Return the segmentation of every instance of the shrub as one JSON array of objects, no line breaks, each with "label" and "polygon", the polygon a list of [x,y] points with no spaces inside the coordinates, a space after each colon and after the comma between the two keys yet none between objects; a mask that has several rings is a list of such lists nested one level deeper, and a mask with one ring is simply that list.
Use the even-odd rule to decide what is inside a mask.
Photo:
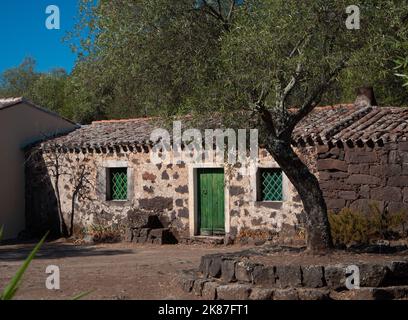
[{"label": "shrub", "polygon": [[406,237],[406,225],[408,221],[408,213],[405,211],[401,211],[394,213],[390,213],[380,210],[377,205],[371,204],[369,212],[364,213],[347,208],[342,209],[339,213],[329,212],[329,219],[333,240],[336,245],[367,244],[374,241],[383,240],[400,239]]},{"label": "shrub", "polygon": [[121,234],[119,229],[111,226],[96,225],[92,225],[88,231],[87,233],[91,236],[92,236],[94,242],[97,243],[112,243],[117,242],[121,240]]}]

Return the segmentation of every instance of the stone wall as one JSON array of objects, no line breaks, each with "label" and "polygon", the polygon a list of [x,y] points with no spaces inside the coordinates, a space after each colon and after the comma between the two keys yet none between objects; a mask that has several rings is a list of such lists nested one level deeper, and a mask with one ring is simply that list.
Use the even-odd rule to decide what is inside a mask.
[{"label": "stone wall", "polygon": [[326,147],[321,147],[317,150],[318,154],[317,166],[321,186],[329,209],[337,212],[343,208],[348,207],[363,212],[370,210],[370,204],[377,205],[381,211],[393,213],[403,210],[408,210],[408,142],[397,142],[387,144],[383,146],[368,146],[351,148],[346,146],[341,148],[337,147],[330,149]]},{"label": "stone wall", "polygon": [[[93,225],[118,227],[125,236],[130,217],[140,210],[158,212],[163,228],[169,228],[178,240],[191,236],[191,220],[193,216],[190,193],[194,192],[191,182],[192,164],[170,164],[156,165],[152,163],[148,152],[133,152],[116,150],[110,153],[82,152],[40,153],[35,156],[30,156],[27,162],[27,225],[30,230],[44,231],[48,228],[47,224],[53,222],[53,228],[57,230],[57,193],[55,174],[55,159],[58,158],[60,176],[58,185],[61,208],[68,225],[71,211],[74,210],[75,233],[83,233]],[[234,239],[238,236],[247,237],[257,236],[266,237],[276,234],[280,234],[291,238],[302,231],[303,207],[295,189],[288,180],[284,178],[284,202],[258,202],[256,198],[256,167],[277,167],[276,163],[267,152],[260,150],[259,163],[255,165],[249,163],[234,166],[218,164],[224,168],[226,191],[229,195],[226,207],[228,210],[225,214],[229,224],[226,230]],[[107,201],[104,186],[106,179],[106,166],[116,165],[126,163],[130,177],[129,201],[121,202]],[[81,168],[86,172],[86,186],[73,202],[73,199]]]}]

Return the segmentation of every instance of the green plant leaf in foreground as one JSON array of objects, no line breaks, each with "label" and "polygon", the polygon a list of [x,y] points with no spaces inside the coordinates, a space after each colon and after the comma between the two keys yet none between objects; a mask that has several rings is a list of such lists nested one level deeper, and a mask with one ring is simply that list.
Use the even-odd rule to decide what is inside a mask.
[{"label": "green plant leaf in foreground", "polygon": [[80,300],[84,297],[88,295],[94,291],[86,291],[88,292],[84,292],[77,295],[72,298],[71,300]]},{"label": "green plant leaf in foreground", "polygon": [[11,300],[14,296],[18,289],[21,279],[31,262],[42,245],[46,239],[49,233],[48,231],[45,235],[32,251],[23,264],[6,287],[4,290],[2,296],[1,294],[0,300]]}]

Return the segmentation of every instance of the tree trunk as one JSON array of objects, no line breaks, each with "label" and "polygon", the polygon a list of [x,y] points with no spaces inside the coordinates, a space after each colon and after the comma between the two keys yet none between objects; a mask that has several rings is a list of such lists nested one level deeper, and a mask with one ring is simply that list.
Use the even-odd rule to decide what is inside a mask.
[{"label": "tree trunk", "polygon": [[297,190],[303,203],[306,216],[307,247],[310,252],[320,252],[330,250],[333,246],[327,212],[327,208],[318,180],[310,171],[297,155],[292,148],[290,142],[285,141],[269,136],[268,138],[267,149],[271,154],[294,186]]}]

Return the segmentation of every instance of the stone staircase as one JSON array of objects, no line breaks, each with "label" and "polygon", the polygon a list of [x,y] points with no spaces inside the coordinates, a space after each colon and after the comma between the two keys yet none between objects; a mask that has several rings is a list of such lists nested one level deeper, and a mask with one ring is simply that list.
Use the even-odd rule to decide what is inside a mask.
[{"label": "stone staircase", "polygon": [[360,288],[351,290],[346,289],[346,281],[348,264],[306,264],[302,265],[286,264],[279,264],[267,265],[250,261],[248,257],[255,254],[263,254],[259,248],[256,253],[249,251],[227,254],[215,254],[203,256],[198,270],[181,271],[179,279],[183,290],[207,300],[345,300],[371,300],[408,299],[408,256],[394,259],[385,259],[380,254],[378,261],[357,263],[360,273]]}]

